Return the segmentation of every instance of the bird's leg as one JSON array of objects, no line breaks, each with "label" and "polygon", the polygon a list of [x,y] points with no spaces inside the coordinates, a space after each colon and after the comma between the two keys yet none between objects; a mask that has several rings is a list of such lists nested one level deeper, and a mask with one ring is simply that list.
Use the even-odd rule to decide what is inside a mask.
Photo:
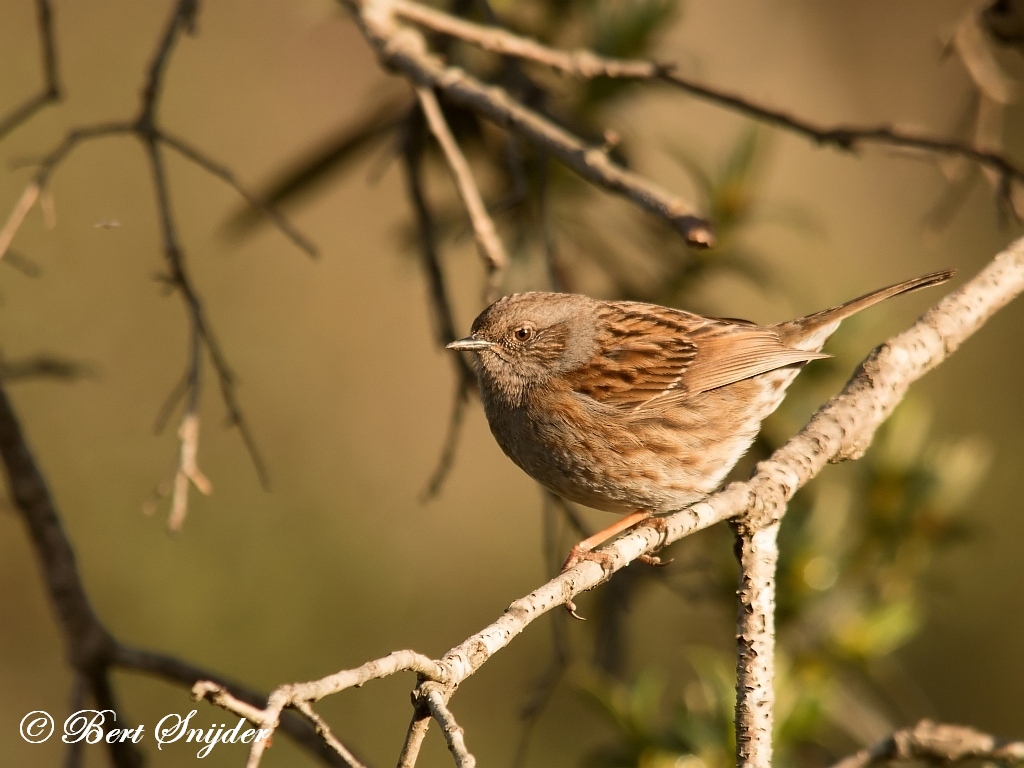
[{"label": "bird's leg", "polygon": [[610,556],[603,553],[593,552],[594,548],[615,536],[639,523],[653,517],[649,511],[638,510],[620,519],[615,523],[601,530],[573,546],[562,567],[563,572],[584,560],[589,560],[600,563],[604,569],[609,562]]},{"label": "bird's leg", "polygon": [[[655,520],[661,522],[660,518],[654,518],[648,510],[637,510],[573,546],[562,567],[562,573],[580,562],[586,560],[597,562],[607,573],[611,564],[612,557],[608,554],[594,551],[594,548],[622,532],[643,522],[649,522]],[[574,618],[585,620],[576,611],[576,606],[572,600],[568,600],[565,604],[566,608]],[[659,558],[652,558],[654,564],[660,564]]]}]

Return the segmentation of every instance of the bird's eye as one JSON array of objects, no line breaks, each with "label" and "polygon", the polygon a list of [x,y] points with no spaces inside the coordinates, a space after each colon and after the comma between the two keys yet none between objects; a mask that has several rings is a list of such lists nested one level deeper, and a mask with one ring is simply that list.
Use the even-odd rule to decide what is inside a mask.
[{"label": "bird's eye", "polygon": [[523,342],[527,341],[533,337],[534,333],[534,329],[530,326],[524,326],[526,325],[518,327],[514,332],[515,339],[518,341]]}]

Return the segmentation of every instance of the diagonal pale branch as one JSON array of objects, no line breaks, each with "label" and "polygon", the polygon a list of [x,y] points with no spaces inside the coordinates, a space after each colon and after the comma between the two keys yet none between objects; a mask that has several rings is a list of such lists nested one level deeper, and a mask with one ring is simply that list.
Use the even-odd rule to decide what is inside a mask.
[{"label": "diagonal pale branch", "polygon": [[478,248],[489,272],[490,291],[495,292],[502,273],[508,264],[508,257],[498,235],[493,221],[487,211],[469,165],[449,127],[433,90],[425,87],[416,87],[416,94],[431,132],[441,147],[456,183],[457,188],[471,221]]},{"label": "diagonal pale branch", "polygon": [[[785,505],[799,489],[831,463],[861,457],[877,430],[903,398],[911,385],[945,360],[992,315],[1024,291],[1024,238],[1011,244],[968,283],[945,297],[908,329],[874,350],[843,389],[815,414],[803,430],[758,466],[749,481],[733,483],[702,501],[665,517],[662,531],[646,526],[631,531],[601,550],[608,557],[603,566],[589,560],[578,564],[509,606],[498,619],[433,661],[409,651],[401,652],[406,659],[415,661],[424,680],[417,689],[440,684],[449,694],[540,616],[608,580],[611,575],[643,555],[721,521],[740,517],[739,525],[754,531],[774,527],[784,513]],[[272,729],[283,706],[322,697],[349,685],[339,685],[337,681],[366,680],[413,668],[409,663],[397,663],[391,655],[351,670],[346,670],[319,681],[281,686],[272,694],[265,710],[237,707],[230,697],[219,695],[218,686],[200,682],[194,690],[198,699],[209,695],[216,704]],[[412,766],[429,722],[418,710],[411,723],[400,765]],[[253,744],[248,768],[258,765],[266,739]]]},{"label": "diagonal pale branch", "polygon": [[645,210],[667,220],[695,245],[713,245],[714,239],[709,223],[695,213],[690,205],[646,178],[617,165],[603,148],[590,146],[578,137],[513,98],[502,88],[481,81],[457,67],[446,66],[440,58],[428,51],[424,37],[416,30],[396,22],[391,0],[345,0],[382,63],[405,74],[415,86],[435,88],[452,102],[472,110],[501,126],[509,128],[550,153],[555,158],[592,183],[625,197]]}]

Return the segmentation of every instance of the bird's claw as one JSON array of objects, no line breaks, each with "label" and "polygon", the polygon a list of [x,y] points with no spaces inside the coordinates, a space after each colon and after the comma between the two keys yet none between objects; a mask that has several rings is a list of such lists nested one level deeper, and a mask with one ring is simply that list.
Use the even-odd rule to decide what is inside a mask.
[{"label": "bird's claw", "polygon": [[582,621],[586,621],[586,618],[578,614],[576,610],[576,605],[571,599],[566,601],[564,605],[567,610],[572,617],[578,620]]},{"label": "bird's claw", "polygon": [[[577,545],[572,548],[561,569],[563,573],[583,561],[595,562],[600,565],[606,576],[611,575],[611,566],[615,557],[608,553],[586,549]],[[577,613],[575,603],[569,599],[564,605],[572,617],[582,621],[586,619]]]},{"label": "bird's claw", "polygon": [[643,554],[637,557],[639,561],[651,566],[664,567],[674,562],[674,557],[667,560],[663,560],[658,556],[650,554]]}]

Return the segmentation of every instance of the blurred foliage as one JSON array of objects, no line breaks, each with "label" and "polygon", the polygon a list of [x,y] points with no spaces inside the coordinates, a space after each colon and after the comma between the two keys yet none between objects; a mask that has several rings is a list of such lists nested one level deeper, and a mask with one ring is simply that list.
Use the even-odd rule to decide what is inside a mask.
[{"label": "blurred foliage", "polygon": [[[794,498],[780,534],[776,748],[778,766],[822,765],[880,736],[905,714],[907,701],[915,699],[893,653],[920,633],[929,601],[929,567],[937,555],[969,533],[964,521],[971,493],[987,470],[986,446],[972,439],[936,438],[931,432],[928,404],[909,398],[883,428],[863,460],[819,478]],[[761,184],[770,154],[769,135],[754,126],[742,132],[717,162],[705,159],[706,151],[666,143],[665,159],[686,174],[716,228],[719,244],[712,250],[693,250],[666,224],[627,205],[611,206],[588,184],[531,147],[447,103],[445,113],[491,200],[491,210],[515,263],[506,287],[538,287],[538,271],[558,290],[602,291],[609,296],[703,309],[701,291],[707,276],[723,271],[737,274],[757,285],[781,290],[757,246],[756,227],[780,224],[806,235],[821,236],[821,228],[803,211],[765,201]],[[668,676],[648,669],[633,677],[623,626],[636,593],[655,582],[668,583],[665,570],[633,566],[598,593],[592,633],[597,653],[572,680],[610,724],[609,741],[587,761],[591,766],[722,768],[734,764],[734,661],[729,649],[691,646],[684,653],[691,674],[678,688],[669,687]],[[484,24],[499,21],[513,30],[563,48],[588,48],[613,57],[651,57],[658,33],[679,10],[673,0],[507,0],[493,4],[460,2],[448,10]],[[631,165],[630,138],[602,128],[614,110],[637,93],[634,83],[601,79],[578,83],[441,37],[432,41],[453,63],[502,86],[518,98],[609,153],[623,165]],[[388,102],[293,164],[266,192],[279,203],[301,194],[386,139],[402,142],[410,130],[424,130],[412,99],[406,104]],[[841,386],[840,371],[850,371],[857,361],[841,335],[828,348],[835,358],[813,364],[794,384],[784,405],[767,423],[752,458],[765,457],[805,422],[811,406]],[[729,547],[720,546],[701,570],[711,597],[730,607],[735,601],[735,564]],[[442,245],[471,241],[466,213],[449,187],[449,194],[434,204],[435,231]],[[427,164],[435,182],[449,174],[432,142],[428,142]],[[401,240],[411,251],[422,234],[410,224]],[[532,703],[531,718],[543,708]]]}]

